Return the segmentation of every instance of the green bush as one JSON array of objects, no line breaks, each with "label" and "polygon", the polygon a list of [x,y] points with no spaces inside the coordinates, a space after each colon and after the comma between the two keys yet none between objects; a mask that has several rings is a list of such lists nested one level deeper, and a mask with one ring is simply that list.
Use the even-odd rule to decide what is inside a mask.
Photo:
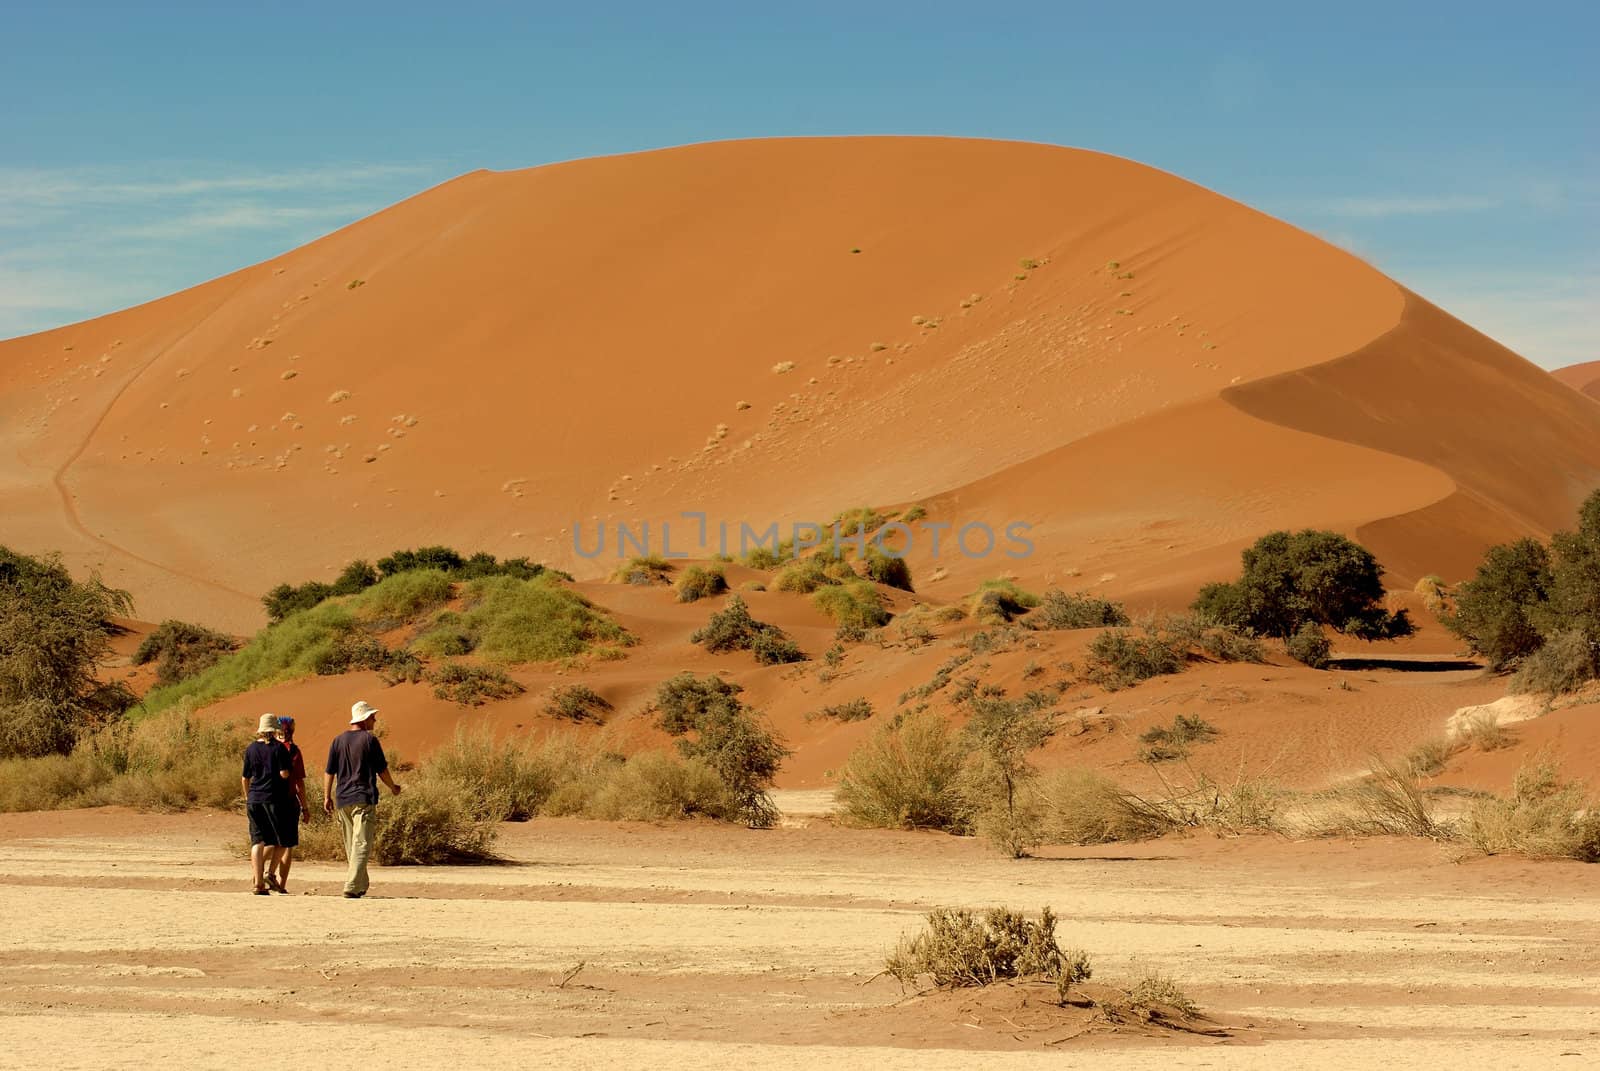
[{"label": "green bush", "polygon": [[807,713],[806,720],[830,719],[843,722],[852,722],[870,719],[874,713],[871,703],[863,697],[840,704],[825,707],[818,711]]},{"label": "green bush", "polygon": [[1103,599],[1086,593],[1067,594],[1057,589],[1050,589],[1044,593],[1037,607],[1025,617],[1024,624],[1033,629],[1050,630],[1066,630],[1105,627],[1123,627],[1130,623],[1122,604]]},{"label": "green bush", "polygon": [[1314,623],[1307,621],[1286,641],[1286,651],[1291,657],[1313,669],[1325,669],[1330,662],[1331,644],[1319,626]]},{"label": "green bush", "polygon": [[909,592],[914,591],[910,567],[904,557],[897,557],[883,553],[875,548],[870,548],[863,562],[866,578],[880,584]]},{"label": "green bush", "polygon": [[543,710],[551,716],[574,722],[592,721],[601,722],[606,714],[612,710],[612,705],[590,687],[582,684],[573,684],[553,688]]},{"label": "green bush", "polygon": [[583,809],[587,816],[609,820],[659,821],[704,817],[722,821],[739,821],[745,816],[736,794],[711,765],[700,758],[684,758],[661,752],[643,752],[630,757],[605,779]]},{"label": "green bush", "polygon": [[1446,616],[1443,623],[1475,652],[1488,658],[1490,668],[1499,671],[1512,667],[1538,649],[1545,641],[1534,622],[1549,600],[1552,579],[1548,552],[1543,545],[1530,538],[1511,544],[1491,547],[1473,579],[1463,582],[1456,591],[1456,613]]},{"label": "green bush", "polygon": [[781,565],[783,560],[778,552],[763,545],[758,545],[745,553],[741,559],[742,564],[749,568],[764,571],[774,569]]},{"label": "green bush", "polygon": [[466,627],[461,614],[448,610],[439,612],[413,642],[411,646],[415,652],[426,657],[441,658],[460,656],[471,653],[475,646],[476,641]]},{"label": "green bush", "polygon": [[782,631],[773,625],[758,621],[751,616],[742,597],[733,595],[723,609],[713,614],[706,625],[691,635],[691,642],[704,646],[706,650],[715,653],[743,650],[751,650],[759,664],[778,664],[801,661],[805,656]]},{"label": "green bush", "polygon": [[461,794],[457,786],[423,777],[411,778],[402,794],[385,800],[377,809],[373,860],[381,865],[455,865],[494,862],[496,858],[492,849],[497,834],[493,823],[474,812],[473,801]]},{"label": "green bush", "polygon": [[33,558],[0,546],[0,758],[68,751],[81,734],[95,729],[120,713],[134,698],[123,685],[100,683],[95,673],[110,654],[111,617],[132,614],[132,601],[127,592],[105,586],[96,575],[76,583],[57,557]]},{"label": "green bush", "polygon": [[1117,690],[1157,676],[1179,673],[1184,667],[1184,657],[1172,644],[1159,635],[1138,636],[1126,632],[1107,630],[1098,635],[1089,648],[1089,665],[1085,674],[1089,680],[1111,690]]},{"label": "green bush", "polygon": [[1000,578],[995,578],[982,583],[971,598],[970,606],[973,617],[983,623],[1008,623],[1041,604],[1038,596],[1023,589],[1011,580]]},{"label": "green bush", "polygon": [[1508,691],[1515,694],[1538,693],[1573,693],[1600,674],[1600,647],[1579,629],[1573,628],[1556,633],[1541,647],[1525,659],[1508,684]]},{"label": "green bush", "polygon": [[233,638],[197,625],[170,619],[164,621],[141,642],[132,659],[134,665],[146,665],[153,661],[157,664],[156,682],[158,686],[171,685],[205,670],[236,648]]},{"label": "green bush", "polygon": [[658,693],[659,723],[669,734],[680,737],[678,748],[685,758],[704,762],[721,779],[736,802],[741,818],[754,828],[774,825],[778,814],[768,792],[789,749],[762,722],[759,715],[745,707],[737,698],[739,688],[714,677],[697,678],[685,673],[665,683]]},{"label": "green bush", "polygon": [[1267,534],[1242,553],[1243,575],[1236,583],[1211,584],[1202,589],[1193,609],[1215,622],[1262,635],[1288,639],[1310,621],[1362,639],[1389,639],[1411,634],[1413,627],[1404,610],[1391,614],[1383,608],[1382,570],[1372,554],[1341,534],[1310,529],[1294,533],[1280,531]]},{"label": "green bush", "polygon": [[805,594],[810,594],[822,588],[839,584],[841,579],[829,567],[834,564],[820,555],[797,560],[785,567],[775,576],[772,586],[774,590]]},{"label": "green bush", "polygon": [[883,828],[927,828],[961,832],[967,829],[971,811],[960,789],[961,773],[968,749],[944,719],[930,711],[902,716],[883,726],[849,755],[834,797],[841,815],[854,824]]},{"label": "green bush", "polygon": [[643,586],[671,584],[672,565],[665,559],[658,556],[637,556],[616,568],[610,578],[611,582]]},{"label": "green bush", "polygon": [[888,622],[891,617],[882,594],[870,581],[855,580],[850,582],[817,590],[812,597],[813,604],[840,626],[867,629],[880,627]]},{"label": "green bush", "polygon": [[499,668],[453,663],[448,663],[426,673],[427,679],[432,685],[435,697],[465,706],[479,706],[491,701],[508,699],[524,693],[526,689]]},{"label": "green bush", "polygon": [[722,569],[717,566],[708,567],[692,566],[681,573],[676,585],[677,599],[680,603],[687,603],[724,593],[729,589]]},{"label": "green bush", "polygon": [[467,559],[448,547],[433,546],[412,550],[398,551],[380,560],[376,567],[361,559],[350,562],[332,585],[314,581],[297,586],[281,583],[261,599],[272,623],[280,622],[297,612],[310,609],[331,598],[355,595],[387,578],[411,571],[430,570],[444,573],[454,581],[464,581],[493,576],[504,576],[525,580],[544,575],[571,581],[569,574],[518,558],[499,562],[494,555],[479,551]]},{"label": "green bush", "polygon": [[553,581],[547,574],[524,580],[504,575],[473,580],[467,587],[469,608],[462,616],[462,625],[474,641],[474,650],[489,660],[504,663],[547,661],[585,654],[598,645],[630,646],[634,641],[626,631],[594,608],[592,602]]},{"label": "green bush", "polygon": [[1177,714],[1170,727],[1155,726],[1142,734],[1139,739],[1144,745],[1138,756],[1140,761],[1148,763],[1166,762],[1185,757],[1188,753],[1190,745],[1208,740],[1218,734],[1216,728],[1197,715]]},{"label": "green bush", "polygon": [[386,630],[410,621],[448,602],[452,595],[452,582],[444,572],[433,569],[421,569],[394,574],[365,590],[351,601],[350,605],[360,619],[377,629]]}]

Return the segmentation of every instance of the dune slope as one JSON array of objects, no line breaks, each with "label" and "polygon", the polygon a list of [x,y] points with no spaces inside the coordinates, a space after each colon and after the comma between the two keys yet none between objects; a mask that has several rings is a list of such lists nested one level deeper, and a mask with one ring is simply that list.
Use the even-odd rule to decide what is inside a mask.
[{"label": "dune slope", "polygon": [[184,616],[243,631],[261,621],[256,595],[278,581],[330,576],[346,559],[432,541],[542,559],[594,577],[613,564],[573,553],[572,526],[660,523],[691,510],[735,525],[825,519],[846,506],[927,500],[937,522],[1034,525],[1031,558],[912,555],[920,577],[944,567],[949,585],[1008,570],[1041,582],[1077,576],[1114,594],[1178,595],[1227,569],[1239,547],[1270,526],[1328,524],[1367,537],[1397,573],[1467,570],[1485,543],[1563,524],[1600,475],[1600,411],[1514,356],[1329,244],[1174,176],[1096,152],[933,137],[739,141],[458,178],[276,259],[149,304],[0,346],[0,538],[31,551],[54,549],[134,590],[142,617]]}]

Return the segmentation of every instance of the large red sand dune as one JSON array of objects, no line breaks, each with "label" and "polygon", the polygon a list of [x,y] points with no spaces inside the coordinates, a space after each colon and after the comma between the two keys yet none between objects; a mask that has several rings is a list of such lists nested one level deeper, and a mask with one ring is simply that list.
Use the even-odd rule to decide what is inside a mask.
[{"label": "large red sand dune", "polygon": [[1600,361],[1591,361],[1554,370],[1553,374],[1557,379],[1590,397],[1600,401]]},{"label": "large red sand dune", "polygon": [[931,557],[924,537],[912,557],[918,574],[955,587],[1001,571],[1137,597],[1181,595],[1229,568],[1239,547],[1274,525],[1333,525],[1368,540],[1397,578],[1467,572],[1486,543],[1569,524],[1576,501],[1600,481],[1600,408],[1342,251],[1235,202],[1153,169],[1096,153],[1037,145],[928,138],[856,138],[724,143],[459,178],[280,257],[147,305],[0,345],[0,539],[30,551],[56,549],[135,591],[142,617],[184,616],[244,630],[261,621],[256,596],[275,582],[327,576],[347,559],[432,540],[543,559],[594,576],[610,566],[573,555],[570,525],[665,519],[693,509],[737,523],[824,519],[846,506],[926,500],[936,521],[1034,524],[1030,559]]}]

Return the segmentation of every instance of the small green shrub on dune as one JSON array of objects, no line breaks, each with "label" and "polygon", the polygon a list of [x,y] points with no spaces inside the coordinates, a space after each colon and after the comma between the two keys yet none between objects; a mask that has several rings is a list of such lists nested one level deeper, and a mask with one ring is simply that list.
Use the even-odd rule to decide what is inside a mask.
[{"label": "small green shrub on dune", "polygon": [[677,598],[680,603],[687,603],[724,593],[728,590],[728,585],[722,569],[718,566],[705,567],[691,566],[681,574],[676,584]]},{"label": "small green shrub on dune", "polygon": [[776,626],[753,619],[741,596],[733,595],[723,609],[713,614],[705,626],[691,635],[691,642],[702,645],[712,653],[748,650],[754,654],[758,663],[765,665],[790,663],[804,660],[804,653]]},{"label": "small green shrub on dune", "polygon": [[813,604],[840,626],[851,626],[863,629],[877,628],[888,623],[891,617],[882,594],[870,581],[855,580],[850,582],[817,590],[812,597]]},{"label": "small green shrub on dune", "polygon": [[427,570],[445,573],[452,581],[464,581],[491,576],[505,576],[526,580],[540,575],[571,581],[571,575],[521,558],[500,561],[492,554],[477,552],[467,559],[449,547],[431,546],[412,550],[397,551],[379,561],[376,566],[360,559],[350,562],[331,585],[313,580],[300,585],[280,584],[261,599],[272,623],[281,622],[294,613],[311,609],[327,599],[358,594],[386,579],[406,572]]},{"label": "small green shrub on dune", "polygon": [[910,567],[904,557],[896,557],[871,548],[865,557],[863,563],[866,578],[880,584],[909,592],[914,591]]},{"label": "small green shrub on dune", "polygon": [[921,520],[926,517],[927,513],[926,509],[920,504],[916,504],[907,510],[901,519],[905,523],[909,524]]},{"label": "small green shrub on dune", "polygon": [[1028,628],[1043,630],[1064,630],[1127,626],[1130,622],[1126,612],[1121,604],[1080,592],[1069,594],[1056,589],[1048,589],[1041,598],[1038,606],[1022,620]]},{"label": "small green shrub on dune", "polygon": [[778,552],[763,545],[758,545],[745,553],[740,560],[742,564],[749,568],[763,571],[774,569],[780,566],[783,560]]},{"label": "small green shrub on dune", "polygon": [[1159,635],[1138,635],[1122,631],[1106,630],[1098,635],[1089,647],[1089,665],[1085,673],[1086,678],[1110,690],[1120,690],[1156,676],[1179,673],[1184,667],[1184,658],[1173,646]]},{"label": "small green shrub on dune", "polygon": [[510,663],[545,661],[582,655],[598,644],[633,645],[632,637],[579,594],[561,586],[546,575],[527,580],[505,577],[490,577],[471,582],[467,589],[469,608],[462,616],[462,624],[474,641],[475,652],[492,661]]},{"label": "small green shrub on dune", "polygon": [[1022,588],[1013,581],[1003,578],[995,578],[982,583],[970,600],[970,611],[972,616],[981,623],[993,624],[1010,622],[1038,606],[1041,601],[1038,596]]},{"label": "small green shrub on dune", "polygon": [[611,582],[644,586],[670,584],[673,567],[667,560],[658,556],[640,556],[631,559],[614,570],[610,578]]},{"label": "small green shrub on dune", "polygon": [[465,706],[479,706],[489,702],[512,698],[525,692],[525,687],[511,678],[500,668],[453,663],[448,663],[426,673],[427,679],[432,685],[435,697]]},{"label": "small green shrub on dune", "polygon": [[1138,755],[1140,762],[1153,763],[1172,761],[1186,756],[1191,745],[1208,740],[1218,734],[1216,728],[1197,715],[1178,714],[1174,716],[1171,726],[1156,726],[1142,733],[1139,739],[1144,746]]},{"label": "small green shrub on dune", "polygon": [[869,535],[885,523],[886,518],[876,510],[870,507],[863,506],[845,510],[836,515],[827,527],[831,529],[836,527],[843,536]]},{"label": "small green shrub on dune", "polygon": [[874,712],[870,702],[863,697],[840,704],[825,707],[817,711],[807,713],[805,717],[807,721],[823,719],[830,719],[843,722],[852,722],[870,719]]},{"label": "small green shrub on dune", "polygon": [[581,684],[573,684],[553,688],[543,710],[551,716],[574,722],[592,721],[597,722],[602,721],[605,714],[612,710],[612,705],[589,686]]},{"label": "small green shrub on dune", "polygon": [[155,661],[157,667],[156,682],[158,686],[175,684],[208,668],[237,647],[232,637],[189,623],[170,619],[163,622],[143,640],[132,659],[134,665],[145,665]]},{"label": "small green shrub on dune", "polygon": [[829,569],[833,563],[821,556],[812,556],[792,563],[781,570],[775,577],[772,585],[774,590],[805,594],[810,594],[821,588],[838,584],[841,579]]},{"label": "small green shrub on dune", "polygon": [[944,718],[931,712],[909,714],[883,726],[848,756],[836,793],[837,806],[846,820],[860,825],[883,828],[929,828],[959,832],[967,829],[971,811],[960,789],[961,772],[968,750]]},{"label": "small green shrub on dune", "polygon": [[438,613],[412,643],[411,647],[414,652],[425,657],[438,658],[454,657],[469,654],[474,649],[475,640],[466,627],[460,613],[447,610]]}]

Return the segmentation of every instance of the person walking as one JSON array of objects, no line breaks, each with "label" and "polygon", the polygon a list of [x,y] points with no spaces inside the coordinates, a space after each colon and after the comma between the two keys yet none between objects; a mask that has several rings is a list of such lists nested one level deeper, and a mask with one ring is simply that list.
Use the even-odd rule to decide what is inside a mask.
[{"label": "person walking", "polygon": [[288,891],[286,886],[298,841],[298,824],[311,819],[305,792],[306,769],[302,752],[294,742],[295,720],[291,715],[278,716],[277,738],[289,755],[291,766],[289,781],[293,797],[292,804],[281,818],[280,832],[292,832],[291,843],[282,844],[280,858],[267,863],[265,879],[270,888],[286,895]]},{"label": "person walking", "polygon": [[261,716],[258,723],[257,739],[245,749],[241,777],[241,787],[245,797],[250,839],[254,895],[269,895],[264,871],[268,863],[278,861],[285,841],[297,843],[297,837],[282,829],[283,819],[291,810],[293,798],[289,785],[291,765],[288,753],[276,739],[277,717],[269,713]]},{"label": "person walking", "polygon": [[374,840],[374,827],[378,797],[377,781],[381,779],[396,796],[402,789],[391,777],[381,744],[373,732],[377,710],[363,700],[352,705],[348,730],[336,736],[330,745],[324,776],[324,810],[331,814],[336,813],[341,826],[348,866],[344,897],[353,899],[364,896],[369,886],[367,866]]}]

